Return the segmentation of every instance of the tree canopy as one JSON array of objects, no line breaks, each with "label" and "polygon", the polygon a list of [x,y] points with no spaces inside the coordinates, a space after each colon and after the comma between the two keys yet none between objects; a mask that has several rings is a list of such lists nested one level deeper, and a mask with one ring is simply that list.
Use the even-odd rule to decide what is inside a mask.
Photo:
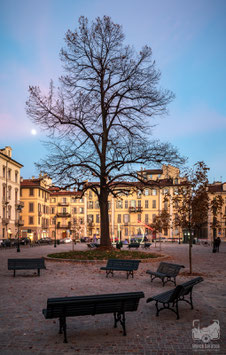
[{"label": "tree canopy", "polygon": [[109,17],[105,16],[89,24],[87,18],[80,16],[78,29],[73,31],[68,30],[65,39],[66,47],[62,49],[60,54],[65,74],[59,78],[60,86],[56,90],[51,80],[48,94],[43,94],[38,86],[31,86],[29,90],[30,94],[27,104],[27,112],[31,119],[48,132],[49,140],[46,144],[50,154],[37,166],[46,172],[60,184],[68,187],[77,184],[79,188],[85,180],[94,180],[91,188],[98,196],[101,214],[101,234],[103,244],[109,245],[109,237],[107,209],[107,200],[109,193],[113,193],[122,181],[138,178],[135,170],[142,164],[147,166],[168,163],[178,165],[184,161],[179,155],[176,148],[172,147],[170,143],[162,143],[157,140],[151,139],[153,125],[152,116],[167,114],[167,106],[174,99],[174,94],[168,90],[164,90],[159,87],[160,77],[160,71],[156,69],[155,62],[152,58],[152,49],[145,45],[138,54],[131,46],[124,45],[124,36],[121,25],[115,24]]}]

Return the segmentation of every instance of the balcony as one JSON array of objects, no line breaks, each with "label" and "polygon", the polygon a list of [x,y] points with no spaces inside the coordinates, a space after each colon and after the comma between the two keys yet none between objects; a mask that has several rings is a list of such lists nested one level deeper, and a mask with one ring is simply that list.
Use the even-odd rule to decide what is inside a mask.
[{"label": "balcony", "polygon": [[2,220],[2,224],[5,225],[9,224],[9,218],[4,218],[3,216]]},{"label": "balcony", "polygon": [[46,223],[42,223],[41,227],[44,229],[48,229],[49,227],[50,226]]},{"label": "balcony", "polygon": [[60,218],[60,217],[63,218],[67,218],[71,217],[71,214],[66,212],[61,212],[63,213],[57,213],[57,215],[56,216]]},{"label": "balcony", "polygon": [[88,222],[87,224],[89,228],[94,228],[94,224],[95,226],[94,222]]},{"label": "balcony", "polygon": [[69,229],[70,230],[71,229],[71,225],[69,224],[62,224],[58,223],[57,225],[57,229]]},{"label": "balcony", "polygon": [[24,226],[24,221],[22,220],[17,221],[15,222],[15,226],[18,227]]},{"label": "balcony", "polygon": [[59,201],[58,206],[69,206],[69,203],[67,202],[60,202]]},{"label": "balcony", "polygon": [[141,213],[143,209],[141,208],[143,207],[129,207],[129,212],[132,213]]}]

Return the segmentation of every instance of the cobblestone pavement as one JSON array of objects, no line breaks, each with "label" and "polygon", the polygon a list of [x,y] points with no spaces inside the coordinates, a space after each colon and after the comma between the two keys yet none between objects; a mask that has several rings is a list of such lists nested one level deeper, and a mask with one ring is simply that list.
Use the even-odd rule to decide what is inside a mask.
[{"label": "cobblestone pavement", "polygon": [[[146,303],[146,298],[173,288],[173,283],[167,283],[163,289],[161,280],[157,279],[150,283],[150,277],[145,273],[147,269],[156,269],[160,261],[141,263],[139,268],[134,277],[127,280],[125,272],[117,272],[113,278],[105,278],[105,271],[100,271],[100,267],[106,264],[91,263],[87,264],[66,262],[46,261],[47,270],[42,270],[39,278],[35,270],[28,270],[18,271],[14,279],[12,271],[7,271],[7,258],[40,257],[56,251],[72,250],[71,244],[56,246],[22,247],[21,252],[17,254],[16,249],[0,250],[0,354],[8,355],[17,354],[110,354],[226,354],[226,243],[221,243],[220,252],[213,254],[210,247],[193,245],[193,271],[203,275],[204,281],[193,288],[194,311],[187,303],[181,302],[179,306],[180,314],[180,319],[176,321],[176,316],[173,312],[166,310],[160,313],[159,317],[155,316],[155,303]],[[47,297],[63,297],[68,296],[124,292],[129,291],[144,291],[145,299],[141,299],[137,312],[126,312],[126,320],[127,336],[123,336],[120,326],[113,328],[113,314],[91,316],[67,318],[68,343],[64,344],[62,335],[58,334],[58,320],[46,320],[42,314],[42,309],[46,307]],[[170,256],[170,261],[184,264],[187,268],[177,276],[177,283],[185,282],[193,277],[187,275],[188,270],[188,245],[163,243],[161,251],[152,244],[151,250]],[[200,320],[200,328],[209,326],[213,320],[220,320],[220,339],[207,344],[192,339],[192,331],[193,323],[195,319]],[[77,244],[75,249],[87,249],[85,244]]]}]

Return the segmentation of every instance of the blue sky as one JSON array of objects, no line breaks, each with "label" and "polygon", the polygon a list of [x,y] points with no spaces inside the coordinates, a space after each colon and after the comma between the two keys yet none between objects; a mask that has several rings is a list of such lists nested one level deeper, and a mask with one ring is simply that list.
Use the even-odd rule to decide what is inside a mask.
[{"label": "blue sky", "polygon": [[[0,0],[0,43],[1,48],[0,67],[0,148],[9,145],[13,148],[13,158],[25,166],[20,173],[25,179],[38,174],[33,163],[46,155],[46,151],[41,142],[45,137],[38,127],[34,127],[26,115],[25,108],[29,85],[38,85],[44,90],[48,87],[50,79],[56,81],[62,72],[59,52],[64,43],[64,35],[68,29],[76,29],[79,15],[86,15],[91,21],[98,16],[109,15],[113,21],[122,25],[126,38],[126,42],[132,45],[138,50],[145,44],[151,46],[156,65],[162,73],[161,86],[173,91],[176,96],[174,102],[170,104],[168,116],[154,119],[156,125],[152,136],[170,142],[178,148],[182,155],[188,157],[189,166],[202,159],[210,167],[209,180],[226,181],[226,39],[226,0],[113,0]],[[30,133],[34,128],[38,131],[35,136]]]}]

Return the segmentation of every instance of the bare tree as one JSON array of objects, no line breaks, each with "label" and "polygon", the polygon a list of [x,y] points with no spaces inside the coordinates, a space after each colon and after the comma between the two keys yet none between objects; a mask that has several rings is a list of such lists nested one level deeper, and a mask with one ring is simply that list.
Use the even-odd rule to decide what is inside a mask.
[{"label": "bare tree", "polygon": [[204,162],[197,162],[192,169],[187,172],[184,177],[184,182],[178,187],[176,196],[175,194],[172,199],[175,213],[174,220],[174,225],[188,231],[189,241],[189,261],[190,273],[192,273],[192,248],[194,233],[197,233],[197,230],[207,222],[208,218],[209,203],[208,188],[208,178],[207,174],[209,169]]},{"label": "bare tree", "polygon": [[[42,94],[39,87],[33,86],[29,88],[30,96],[27,103],[27,112],[31,119],[48,132],[50,140],[47,144],[49,155],[38,166],[63,186],[68,187],[77,184],[79,188],[83,187],[92,189],[99,199],[101,223],[101,245],[110,247],[108,211],[108,197],[110,193],[115,194],[116,189],[123,181],[136,178],[136,171],[140,164],[148,166],[165,163],[171,163],[176,165],[183,162],[176,149],[169,144],[150,139],[152,125],[150,118],[157,115],[164,115],[167,111],[167,106],[174,97],[172,92],[158,88],[161,73],[155,68],[151,48],[146,46],[137,54],[132,47],[123,45],[124,36],[121,26],[114,24],[110,18],[106,17],[98,18],[89,26],[87,18],[79,17],[79,28],[73,32],[69,30],[66,34],[66,48],[61,50],[61,59],[66,73],[60,77],[60,86],[57,91],[51,81],[48,94]],[[96,180],[90,185],[83,185],[84,180],[89,179]]]}]

